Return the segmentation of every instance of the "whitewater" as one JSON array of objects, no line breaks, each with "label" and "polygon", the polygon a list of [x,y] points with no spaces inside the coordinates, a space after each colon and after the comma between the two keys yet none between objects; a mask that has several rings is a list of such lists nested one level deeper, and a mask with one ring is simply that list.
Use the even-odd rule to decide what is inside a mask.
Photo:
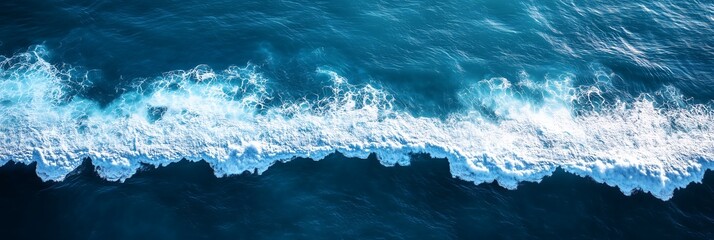
[{"label": "whitewater", "polygon": [[711,103],[694,103],[688,100],[674,87],[666,86],[657,91],[630,96],[615,89],[610,82],[614,74],[603,69],[593,83],[576,85],[573,74],[565,72],[536,79],[523,71],[516,80],[497,77],[476,81],[458,94],[459,101],[466,107],[443,117],[418,116],[399,107],[393,94],[370,84],[353,85],[336,71],[327,68],[305,69],[330,80],[327,93],[317,99],[283,100],[269,86],[270,80],[261,74],[260,66],[249,64],[216,71],[203,64],[189,70],[171,71],[156,77],[136,80],[132,87],[106,106],[77,94],[92,84],[86,74],[67,65],[48,63],[49,49],[38,45],[26,51],[0,59],[0,165],[13,161],[28,164],[37,163],[36,173],[43,180],[60,181],[89,157],[101,177],[111,181],[124,181],[144,165],[162,166],[184,159],[192,161],[206,160],[219,177],[251,172],[260,174],[278,161],[288,161],[298,157],[319,160],[336,151],[349,157],[365,158],[374,153],[384,166],[409,165],[411,154],[425,153],[434,158],[447,158],[453,176],[476,184],[495,181],[504,188],[515,189],[521,181],[538,182],[559,168],[618,188],[625,194],[642,190],[662,199],[671,199],[674,190],[701,180],[705,171],[714,167],[714,116]]}]

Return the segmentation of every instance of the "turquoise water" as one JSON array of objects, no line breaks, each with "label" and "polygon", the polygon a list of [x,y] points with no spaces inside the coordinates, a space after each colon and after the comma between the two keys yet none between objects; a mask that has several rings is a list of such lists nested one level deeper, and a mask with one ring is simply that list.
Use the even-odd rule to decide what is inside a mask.
[{"label": "turquoise water", "polygon": [[[449,187],[489,184],[489,189],[509,188],[518,199],[526,196],[519,186],[534,184],[558,171],[613,186],[623,197],[606,194],[611,188],[593,186],[593,194],[610,200],[592,204],[611,209],[630,200],[625,196],[643,192],[651,202],[676,198],[675,190],[700,181],[714,160],[713,97],[714,41],[714,4],[709,2],[637,1],[509,1],[166,1],[134,2],[54,0],[0,3],[0,110],[0,164],[16,163],[33,164],[37,178],[62,186],[87,158],[99,179],[91,179],[87,192],[124,184],[148,166],[164,166],[182,160],[205,161],[215,177],[225,177],[248,172],[261,180],[277,163],[295,173],[290,164],[295,158],[320,160],[338,151],[340,157],[317,175],[329,177],[334,165],[352,168],[356,159],[372,158],[387,168],[412,165],[416,155],[428,160],[447,159],[449,169],[434,178],[456,178]],[[313,182],[312,194],[328,186],[335,178]],[[699,237],[707,237],[705,228],[684,229]],[[585,198],[553,193],[573,204]],[[382,178],[348,182],[378,184]],[[356,173],[393,171],[355,168]],[[448,201],[476,201],[477,195]],[[566,176],[560,181],[590,182]],[[244,181],[240,177],[210,181]],[[441,232],[433,236],[465,237]],[[392,194],[388,187],[373,194]],[[170,174],[154,177],[171,182]],[[19,184],[35,181],[27,175]],[[399,196],[400,201],[409,201],[408,194]],[[467,187],[474,192],[483,187]],[[235,208],[235,202],[222,207]],[[320,205],[340,204],[328,201]]]}]

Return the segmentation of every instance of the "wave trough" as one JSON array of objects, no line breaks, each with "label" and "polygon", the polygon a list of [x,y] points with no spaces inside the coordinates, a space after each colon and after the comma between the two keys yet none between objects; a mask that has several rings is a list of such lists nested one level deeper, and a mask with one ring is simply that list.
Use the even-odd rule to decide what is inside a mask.
[{"label": "wave trough", "polygon": [[83,158],[90,158],[100,176],[111,181],[128,179],[144,164],[163,165],[183,159],[208,161],[217,176],[254,172],[261,173],[276,162],[302,157],[319,160],[336,151],[350,157],[364,158],[374,152],[384,166],[409,165],[410,153],[427,153],[436,158],[448,158],[452,176],[476,183],[497,181],[500,185],[513,190],[522,181],[539,181],[557,168],[618,187],[625,195],[639,189],[668,200],[676,189],[701,180],[705,170],[713,168],[714,150],[714,114],[710,105],[690,103],[671,86],[654,93],[628,97],[612,88],[605,70],[594,84],[576,85],[572,74],[565,73],[535,81],[524,71],[518,79],[492,78],[478,81],[458,95],[465,108],[444,118],[419,117],[399,108],[391,94],[370,85],[353,86],[335,70],[317,69],[314,74],[328,77],[331,82],[330,93],[315,100],[285,101],[279,104],[267,104],[278,99],[267,86],[268,81],[257,66],[233,67],[218,72],[203,64],[191,70],[167,72],[157,78],[140,81],[106,107],[75,93],[92,84],[84,77],[77,77],[73,69],[49,63],[45,58],[50,52],[40,45],[26,52],[0,58],[0,152],[0,165],[12,161],[27,163],[37,162],[37,174],[44,180],[60,180],[81,164]]}]

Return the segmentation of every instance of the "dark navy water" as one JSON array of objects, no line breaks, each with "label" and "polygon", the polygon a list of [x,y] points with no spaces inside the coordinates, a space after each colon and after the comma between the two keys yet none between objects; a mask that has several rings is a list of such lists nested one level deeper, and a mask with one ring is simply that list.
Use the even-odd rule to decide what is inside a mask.
[{"label": "dark navy water", "polygon": [[130,1],[89,0],[0,1],[0,239],[125,239],[142,238],[187,239],[382,238],[386,239],[561,238],[713,239],[714,231],[714,181],[709,170],[714,169],[714,1],[501,1],[481,0],[425,1],[182,0]]},{"label": "dark navy water", "polygon": [[207,164],[182,161],[159,169],[146,169],[123,183],[111,183],[97,177],[88,161],[61,183],[42,183],[34,174],[30,166],[9,164],[0,168],[0,188],[5,196],[0,200],[3,234],[8,239],[36,238],[105,239],[163,238],[168,239],[264,239],[287,238],[333,239],[376,238],[399,239],[472,239],[476,238],[503,239],[541,238],[548,239],[601,239],[605,238],[650,239],[710,239],[714,234],[712,223],[714,196],[712,175],[707,173],[702,184],[693,184],[685,190],[676,192],[674,198],[665,202],[643,193],[625,196],[616,189],[560,171],[538,183],[523,184],[518,190],[506,190],[494,184],[477,185],[450,177],[446,161],[416,155],[412,166],[384,168],[373,157],[366,159],[348,159],[337,154],[318,162],[303,158],[278,164],[259,176],[250,174],[216,179]]}]

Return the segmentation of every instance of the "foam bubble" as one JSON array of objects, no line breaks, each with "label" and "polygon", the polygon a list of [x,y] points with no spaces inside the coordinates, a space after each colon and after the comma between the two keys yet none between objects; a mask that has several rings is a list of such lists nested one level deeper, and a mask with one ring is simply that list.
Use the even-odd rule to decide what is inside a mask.
[{"label": "foam bubble", "polygon": [[[272,96],[266,85],[267,80],[255,66],[231,67],[220,72],[203,65],[190,70],[169,72],[155,79],[137,80],[133,90],[122,95],[103,109],[95,102],[69,93],[67,82],[84,80],[43,60],[46,49],[40,47],[0,61],[0,161],[37,162],[37,174],[44,180],[61,180],[87,157],[91,158],[100,176],[109,180],[123,180],[133,175],[142,164],[165,165],[182,159],[207,160],[217,176],[264,171],[274,163],[298,157],[321,159],[337,150],[347,156],[364,158],[374,152],[385,166],[409,165],[409,153],[428,153],[433,157],[449,159],[452,175],[476,183],[497,181],[500,185],[513,189],[522,181],[539,181],[559,167],[567,171],[618,187],[627,194],[640,189],[663,199],[670,198],[674,190],[701,179],[704,171],[711,168],[714,155],[713,113],[710,106],[686,103],[676,89],[667,87],[653,98],[645,95],[627,101],[603,97],[612,91],[604,78],[593,85],[574,87],[571,73],[547,77],[542,81],[535,81],[525,72],[515,82],[501,77],[479,81],[459,95],[467,110],[453,114],[445,119],[414,116],[396,108],[390,95],[372,86],[354,86],[334,71],[319,69],[314,73],[332,79],[331,94],[314,101],[286,102],[279,106],[267,105]],[[597,107],[581,108],[595,103]]]}]

